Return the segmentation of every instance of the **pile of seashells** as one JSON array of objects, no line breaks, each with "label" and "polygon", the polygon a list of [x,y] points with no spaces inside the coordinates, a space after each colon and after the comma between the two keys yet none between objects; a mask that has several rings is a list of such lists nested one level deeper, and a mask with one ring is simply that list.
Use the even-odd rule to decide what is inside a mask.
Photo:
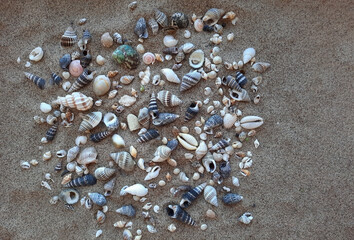
[{"label": "pile of seashells", "polygon": [[[137,74],[141,82],[140,93],[146,95],[145,88],[151,81],[152,85],[163,87],[162,91],[150,93],[145,105],[141,107],[137,116],[132,113],[128,114],[126,124],[119,117],[124,110],[136,103],[139,91],[132,89],[131,95],[120,96],[119,100],[111,106],[111,111],[104,114],[98,111],[81,114],[82,121],[78,128],[80,135],[75,140],[75,146],[67,150],[58,150],[55,155],[59,160],[53,171],[61,173],[62,190],[57,195],[50,198],[50,203],[55,204],[60,200],[69,209],[74,209],[74,205],[78,202],[87,209],[97,206],[96,219],[99,224],[104,224],[108,210],[107,201],[116,189],[117,171],[116,165],[125,172],[134,171],[136,165],[145,175],[139,182],[130,186],[125,186],[117,192],[120,197],[132,195],[134,200],[142,203],[148,200],[148,191],[167,185],[173,177],[168,171],[165,178],[159,180],[157,184],[148,182],[157,178],[163,167],[174,166],[173,174],[177,176],[183,185],[170,188],[172,202],[179,192],[184,192],[179,203],[170,203],[165,210],[168,216],[189,225],[198,225],[195,217],[188,214],[187,209],[199,195],[203,195],[205,200],[215,209],[218,205],[218,190],[226,191],[221,200],[226,205],[239,203],[244,198],[226,186],[220,187],[231,174],[231,165],[235,166],[239,159],[240,176],[245,177],[250,175],[249,168],[253,165],[252,152],[239,151],[245,141],[256,135],[256,129],[263,125],[264,120],[257,116],[243,116],[242,111],[234,105],[239,102],[250,102],[251,98],[246,88],[245,65],[250,64],[255,72],[263,73],[270,67],[269,63],[255,61],[255,48],[244,49],[242,60],[230,63],[223,62],[218,45],[223,42],[222,32],[228,21],[235,25],[238,19],[234,12],[226,12],[221,9],[212,8],[206,12],[204,16],[198,17],[194,14],[191,18],[181,12],[176,12],[169,18],[161,11],[156,9],[151,18],[147,22],[143,16],[137,21],[134,31],[138,38],[139,44],[134,48],[132,41],[125,39],[118,33],[104,33],[100,40],[103,46],[108,48],[116,44],[120,45],[111,55],[115,61],[133,72],[142,61],[146,66],[146,70]],[[94,76],[97,71],[90,70],[92,58],[88,46],[92,39],[90,32],[85,30],[80,41],[72,25],[61,36],[61,47],[73,47],[76,43],[80,50],[65,54],[59,61],[60,68],[64,70],[62,77],[55,73],[51,73],[51,83],[58,85],[70,94],[63,97],[59,96],[50,104],[42,102],[39,109],[48,117],[35,116],[34,121],[39,124],[46,123],[50,126],[41,142],[46,143],[53,141],[59,128],[72,126],[78,111],[87,112],[94,106],[100,107],[103,103],[102,96],[108,95],[108,99],[116,99],[120,88],[131,83],[135,79],[134,75],[121,76],[119,81],[113,79],[118,75],[118,71],[110,71],[105,75]],[[195,120],[194,135],[188,127],[171,127],[172,139],[160,136],[158,128],[174,123],[180,116],[174,113],[159,111],[159,103],[168,108],[172,108],[182,103],[181,96],[199,83],[201,79],[215,82],[216,89],[222,101],[214,101],[208,106],[213,87],[206,87],[203,92],[207,98],[202,101],[191,101],[183,116],[185,122]],[[177,47],[178,41],[173,34],[180,29],[188,28],[191,20],[196,33],[203,31],[214,32],[210,40],[214,46],[211,50],[210,59],[206,55],[207,51],[195,48],[194,43],[188,42]],[[142,144],[162,138],[162,144],[157,148],[151,161],[142,158],[136,159],[139,151],[133,146],[129,146],[129,151],[122,150],[126,147],[125,141],[118,133],[127,129],[136,134],[136,142]],[[94,171],[91,166],[98,162],[98,153],[95,147],[84,147],[88,140],[98,143],[111,136],[113,144],[120,151],[109,154],[112,160],[107,166],[98,167]],[[160,29],[164,30],[163,46],[162,53],[145,52],[144,41],[149,36],[148,25],[153,35],[157,35]],[[177,167],[177,161],[171,158],[173,151],[180,146],[189,151],[183,155],[192,165],[196,172],[190,177]],[[146,226],[150,234],[158,231],[149,212],[151,207],[156,214],[160,211],[160,206],[147,202],[142,208],[141,216],[152,223]],[[175,64],[170,68],[161,68],[162,78],[159,74],[152,76],[150,66],[156,62],[168,62],[174,58]],[[117,208],[116,213],[132,218],[138,213],[135,203]],[[91,192],[82,197],[76,188],[95,185],[99,181],[104,183],[102,192]],[[133,239],[131,231],[133,222],[120,221],[114,223],[114,227],[124,228],[123,235],[124,239]],[[32,81],[41,89],[45,88],[46,82],[44,78],[25,72],[25,76]],[[42,48],[37,47],[29,55],[30,61],[40,61],[44,54]],[[176,72],[180,69],[187,56],[191,71],[185,74],[181,79]],[[52,174],[47,172],[40,185],[52,191]],[[179,84],[180,96],[165,89],[166,83],[163,79],[173,84]],[[256,94],[262,81],[262,75],[252,79],[251,91]],[[91,84],[96,100],[77,91]],[[251,213],[246,212],[237,219],[244,224],[249,224],[253,218]],[[37,160],[21,161],[21,168],[27,169],[38,164]],[[225,138],[221,129],[228,131],[235,128],[235,139]],[[103,120],[106,130],[99,132],[91,132]],[[95,60],[100,67],[108,61],[100,55]],[[49,150],[43,154],[43,161],[49,161],[53,156]],[[216,212],[210,208],[206,213],[207,218],[216,218]],[[226,76],[218,76],[219,70],[223,67],[231,73]],[[235,188],[241,184],[236,176],[232,176],[231,181]],[[209,116],[197,116],[204,106]],[[190,39],[192,32],[186,29],[183,35],[186,39]],[[142,230],[138,229],[134,239],[142,239]],[[188,183],[200,181],[202,177],[209,178],[191,187]],[[176,227],[173,223],[165,228],[174,233]],[[234,40],[234,34],[230,32],[227,36],[228,43]],[[261,96],[257,94],[253,100],[254,105],[259,103]],[[137,2],[133,2],[128,6],[132,12],[137,6]],[[78,78],[73,84],[66,80],[71,76]],[[199,224],[202,231],[207,229],[207,224]],[[77,24],[84,25],[87,20],[82,18]],[[260,144],[256,138],[253,145],[257,148]],[[102,230],[97,230],[96,237],[102,235]],[[217,138],[215,143],[208,139]],[[224,91],[228,91],[228,96],[224,95]],[[165,161],[169,165],[161,165]],[[31,67],[27,62],[25,67]],[[84,135],[89,132],[89,137]]]}]

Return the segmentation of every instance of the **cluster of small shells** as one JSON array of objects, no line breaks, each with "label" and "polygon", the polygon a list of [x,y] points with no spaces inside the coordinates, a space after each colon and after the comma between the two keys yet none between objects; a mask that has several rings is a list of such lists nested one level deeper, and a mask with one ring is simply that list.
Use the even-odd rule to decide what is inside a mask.
[{"label": "cluster of small shells", "polygon": [[[144,18],[139,19],[134,31],[139,37],[136,50],[141,56],[142,62],[147,65],[144,71],[118,77],[119,71],[115,70],[95,77],[96,72],[87,68],[94,67],[88,46],[92,38],[87,29],[79,41],[72,25],[67,29],[61,39],[61,47],[73,47],[76,43],[80,51],[75,51],[64,55],[59,62],[60,67],[64,70],[61,74],[66,81],[71,77],[78,77],[72,85],[69,81],[63,82],[59,74],[51,73],[51,83],[59,86],[70,94],[58,98],[50,103],[42,102],[39,107],[44,116],[34,116],[34,121],[39,124],[48,124],[48,130],[41,140],[43,144],[53,141],[59,128],[66,127],[74,127],[74,120],[78,117],[82,119],[78,127],[79,135],[75,140],[71,149],[59,150],[55,153],[44,151],[41,159],[46,162],[56,157],[57,161],[54,167],[55,172],[62,172],[60,181],[62,188],[58,194],[50,197],[49,204],[55,204],[60,200],[69,209],[73,210],[78,201],[84,208],[91,209],[95,206],[97,223],[104,223],[107,215],[113,215],[107,205],[107,201],[114,192],[121,197],[132,195],[137,204],[121,205],[115,212],[130,218],[136,217],[136,206],[143,203],[141,217],[151,220],[146,226],[148,232],[155,233],[160,230],[149,210],[151,209],[157,215],[164,211],[169,216],[190,225],[198,225],[202,231],[209,229],[207,224],[198,222],[184,210],[203,192],[204,197],[214,210],[210,209],[206,211],[206,218],[215,219],[218,205],[218,191],[227,192],[221,199],[225,205],[239,203],[244,197],[234,192],[241,185],[238,176],[231,176],[231,164],[234,168],[238,159],[239,174],[241,178],[249,176],[253,161],[252,151],[240,151],[244,143],[256,135],[256,131],[263,123],[263,118],[256,116],[243,116],[242,110],[236,107],[236,103],[250,102],[250,96],[245,87],[247,80],[244,74],[249,64],[256,73],[263,73],[270,67],[269,63],[255,61],[255,48],[247,48],[243,53],[242,60],[228,62],[223,60],[220,47],[223,43],[223,32],[230,21],[234,26],[238,20],[234,12],[226,12],[222,9],[212,8],[202,16],[191,15],[192,25],[186,13],[177,12],[171,16],[171,24],[163,12],[156,9],[154,13],[155,18],[151,18],[146,22]],[[185,126],[171,128],[172,138],[162,137],[157,129],[148,127],[152,124],[158,128],[175,122],[180,116],[173,113],[159,113],[158,101],[167,108],[172,108],[181,104],[185,99],[170,91],[168,85],[179,84],[181,93],[197,85],[201,79],[215,81],[215,86],[208,86],[204,90],[205,99],[193,99],[185,112],[183,118],[185,122],[195,120],[193,130]],[[180,203],[168,205],[165,210],[146,195],[155,188],[169,185],[174,175],[181,181],[182,185],[169,187],[173,202],[179,192],[185,192]],[[196,49],[193,43],[187,42],[176,48],[180,40],[169,33],[190,27],[182,31],[185,39],[190,39],[193,32],[212,32],[210,40],[214,46],[207,57],[208,50]],[[137,114],[129,112],[125,123],[120,113],[137,102],[139,91],[132,88],[129,95],[120,94],[121,89],[136,79],[141,79],[140,92],[148,99]],[[91,146],[85,147],[89,139],[95,144],[107,138],[111,138],[116,151],[110,154],[112,160],[105,166],[99,161],[97,149]],[[141,182],[119,189],[116,185],[117,174],[116,165],[127,173],[136,170],[135,165],[143,172]],[[148,25],[153,35],[158,34],[159,28],[168,29],[168,34],[164,36],[162,53],[150,53],[143,44],[148,35]],[[195,171],[191,176],[176,166],[180,163],[172,158],[173,151],[179,146],[188,151],[184,153],[184,159],[191,163]],[[112,35],[106,31],[99,40],[106,49],[116,44],[121,45],[131,41],[125,39],[117,32]],[[151,155],[147,154],[139,158],[139,145],[158,138],[163,141],[153,154],[152,161],[145,160]],[[112,225],[117,228],[123,228],[123,239],[133,239],[133,221],[119,220]],[[90,192],[84,197],[74,188],[93,185],[100,181],[104,182],[102,193]],[[257,76],[252,79],[250,90],[256,95],[253,100],[254,104],[258,104],[260,100],[258,88],[262,82],[262,76]],[[49,172],[44,174],[44,178],[40,185],[52,192],[57,176]],[[138,131],[136,145],[129,145],[117,131],[124,131],[128,129],[132,133]],[[45,55],[41,47],[37,47],[28,55],[31,62],[39,62]],[[35,83],[40,89],[44,89],[46,82],[44,78],[25,72],[26,77]],[[107,100],[115,101],[108,112],[95,111],[82,114],[94,106],[102,108]],[[188,64],[193,69],[181,78],[176,73],[181,67],[189,54]],[[239,215],[238,221],[248,225],[254,218],[251,213],[247,212]],[[77,91],[91,83],[96,99]],[[27,161],[21,161],[20,166],[25,170],[37,165],[41,162],[34,159]],[[175,62],[171,68],[160,68],[161,74],[151,74],[159,65],[171,61],[174,57]],[[150,82],[155,87],[163,87],[161,91],[148,93],[144,89]],[[108,60],[98,54],[95,59],[98,67],[104,65]],[[227,138],[221,129],[234,129],[233,138]],[[106,130],[99,132],[91,131],[103,121]],[[164,228],[171,232],[175,232],[178,225],[171,223]],[[133,2],[127,7],[133,12],[138,6],[137,2]],[[142,239],[142,229],[137,229],[135,239]],[[227,34],[227,41],[233,41],[235,35],[231,32]],[[87,18],[78,20],[78,26],[86,25]],[[168,166],[158,165],[166,161],[173,170],[167,171]],[[219,95],[221,100],[210,101],[210,97]],[[206,110],[207,116],[197,116],[202,109]],[[258,148],[260,144],[256,138],[253,145]],[[219,76],[222,71],[228,72],[228,76]],[[95,237],[102,235],[103,231],[99,229]],[[224,95],[225,90],[229,92],[230,96]],[[207,140],[215,137],[216,142]],[[95,169],[91,168],[96,164],[100,165]],[[45,146],[40,146],[40,150],[44,150]],[[26,62],[26,67],[32,66]],[[225,185],[232,182],[232,186]]]}]

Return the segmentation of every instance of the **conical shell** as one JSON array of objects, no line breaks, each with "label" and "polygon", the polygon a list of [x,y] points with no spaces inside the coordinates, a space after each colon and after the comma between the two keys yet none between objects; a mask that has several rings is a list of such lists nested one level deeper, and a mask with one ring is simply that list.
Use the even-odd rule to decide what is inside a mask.
[{"label": "conical shell", "polygon": [[79,146],[76,146],[68,150],[67,155],[67,162],[70,162],[74,160],[77,156],[80,150]]},{"label": "conical shell", "polygon": [[161,169],[161,167],[160,166],[157,166],[153,167],[151,171],[148,173],[144,179],[144,181],[148,181],[157,177],[158,176]]},{"label": "conical shell", "polygon": [[67,204],[71,204],[70,205],[77,203],[79,199],[79,192],[77,190],[73,189],[65,189],[61,191],[58,197],[59,197],[60,200]]},{"label": "conical shell", "polygon": [[111,158],[117,163],[119,167],[126,171],[130,171],[134,170],[135,162],[132,157],[128,152],[122,151],[124,152],[112,153],[110,154]]},{"label": "conical shell", "polygon": [[203,66],[204,60],[204,54],[203,50],[199,49],[198,49],[191,54],[189,58],[189,64],[192,68],[197,69],[201,68]]},{"label": "conical shell", "polygon": [[134,33],[140,38],[144,38],[144,39],[148,38],[148,32],[146,22],[144,18],[143,17],[141,18],[137,21],[134,31]]},{"label": "conical shell", "polygon": [[151,95],[150,102],[149,101],[148,111],[149,113],[152,117],[152,119],[157,118],[159,114],[157,103],[156,97],[154,91]]},{"label": "conical shell", "polygon": [[241,101],[248,102],[250,101],[250,98],[248,93],[245,89],[241,89],[241,91],[233,90],[231,91],[230,89],[230,96],[233,100],[237,101]]},{"label": "conical shell", "polygon": [[260,127],[264,122],[262,118],[257,116],[245,116],[247,117],[243,117],[240,122],[242,128],[247,129],[254,129]]},{"label": "conical shell", "polygon": [[131,83],[134,79],[136,77],[129,75],[125,75],[121,77],[120,80],[121,83],[127,85]]},{"label": "conical shell", "polygon": [[178,205],[168,205],[168,206],[166,209],[168,216],[170,216],[170,217],[178,220],[189,225],[193,225],[192,226],[196,225],[196,223],[187,212]]},{"label": "conical shell", "polygon": [[77,41],[77,37],[76,33],[71,26],[69,26],[62,36],[61,39],[61,46],[66,47],[73,46]]},{"label": "conical shell", "polygon": [[80,55],[80,63],[83,68],[84,68],[88,67],[92,60],[92,57],[90,53],[89,54],[89,50],[83,50]]},{"label": "conical shell", "polygon": [[92,112],[83,116],[83,120],[80,125],[78,131],[81,132],[93,129],[94,128],[99,124],[102,119],[102,113],[100,112]]},{"label": "conical shell", "polygon": [[46,133],[46,137],[47,141],[52,141],[54,138],[56,134],[58,127],[58,123],[50,127],[48,131]]},{"label": "conical shell", "polygon": [[166,78],[169,82],[175,83],[179,84],[181,82],[177,75],[176,74],[173,70],[168,68],[165,68],[161,70],[161,72]]},{"label": "conical shell", "polygon": [[129,217],[134,217],[136,214],[135,208],[131,205],[125,205],[115,211],[118,213]]},{"label": "conical shell", "polygon": [[174,150],[177,148],[179,142],[178,141],[175,137],[174,139],[169,140],[166,145],[168,147],[173,151]]},{"label": "conical shell", "polygon": [[38,86],[38,88],[42,89],[43,90],[45,86],[45,81],[44,79],[30,73],[26,72],[24,72],[25,76]]},{"label": "conical shell", "polygon": [[95,72],[93,72],[87,69],[86,68],[83,72],[74,83],[73,83],[68,91],[70,93],[80,89],[87,85],[91,82],[92,82]]},{"label": "conical shell", "polygon": [[93,99],[90,97],[88,97],[83,94],[78,92],[75,92],[70,95],[66,95],[65,97],[58,97],[57,100],[53,101],[53,104],[58,104],[62,105],[66,107],[74,108],[80,111],[85,111],[90,109],[93,105]]},{"label": "conical shell", "polygon": [[206,122],[205,121],[204,130],[206,131],[210,130],[219,126],[223,125],[223,118],[220,116],[216,114],[208,118]]},{"label": "conical shell", "polygon": [[195,117],[199,111],[199,106],[198,102],[193,102],[188,108],[185,114],[185,116],[184,121],[188,121]]},{"label": "conical shell", "polygon": [[153,18],[150,18],[148,21],[148,23],[150,27],[153,34],[153,35],[157,35],[159,28],[157,21]]},{"label": "conical shell", "polygon": [[116,170],[112,168],[102,167],[100,167],[95,170],[94,174],[96,178],[96,179],[100,180],[105,181],[109,179],[115,174]]},{"label": "conical shell", "polygon": [[139,110],[138,120],[139,124],[141,124],[144,128],[148,128],[150,124],[150,115],[148,110],[149,109],[145,107]]},{"label": "conical shell", "polygon": [[243,64],[247,64],[253,57],[255,57],[256,52],[254,48],[246,48],[248,49],[244,50],[243,55]]},{"label": "conical shell", "polygon": [[199,185],[187,192],[182,195],[182,199],[180,203],[180,206],[183,208],[190,206],[193,201],[200,195],[205,187],[206,187],[207,183],[203,183]]},{"label": "conical shell", "polygon": [[270,66],[270,64],[265,62],[258,62],[254,64],[253,63],[252,69],[256,72],[260,73],[264,73]]},{"label": "conical shell", "polygon": [[177,96],[173,95],[170,91],[164,90],[163,90],[158,93],[157,98],[164,106],[168,107],[172,107],[180,105],[183,102]]},{"label": "conical shell", "polygon": [[156,138],[160,136],[158,131],[154,129],[150,129],[145,133],[140,136],[139,137],[137,141],[140,143],[146,142]]},{"label": "conical shell", "polygon": [[173,122],[180,116],[172,113],[159,113],[159,117],[152,120],[153,125],[158,126],[163,126],[169,124]]},{"label": "conical shell", "polygon": [[207,25],[211,26],[215,25],[218,21],[223,15],[226,12],[223,9],[211,8],[205,14],[202,20],[204,21],[202,22],[206,22]]},{"label": "conical shell", "polygon": [[238,84],[236,80],[233,76],[229,75],[230,76],[224,77],[222,79],[222,84],[225,86],[227,86],[233,90],[237,90],[237,91],[241,92],[242,90],[241,86]]},{"label": "conical shell", "polygon": [[229,161],[224,161],[220,164],[219,168],[220,170],[220,174],[223,179],[225,179],[229,177],[231,172],[231,166]]},{"label": "conical shell", "polygon": [[212,154],[209,151],[202,159],[202,163],[206,171],[212,173],[216,170],[216,163],[214,159]]},{"label": "conical shell", "polygon": [[113,133],[110,131],[101,131],[103,132],[94,133],[90,135],[90,140],[96,143],[97,143],[111,135]]},{"label": "conical shell", "polygon": [[93,175],[89,174],[86,175],[82,177],[77,178],[62,186],[67,187],[77,187],[84,186],[95,185],[97,181],[95,177]]},{"label": "conical shell", "polygon": [[209,203],[217,207],[218,207],[217,194],[216,189],[213,187],[209,185],[205,187],[204,192],[204,199]]},{"label": "conical shell", "polygon": [[98,154],[95,148],[93,147],[87,147],[89,148],[85,148],[80,154],[77,160],[77,163],[83,165],[87,165],[91,163],[97,162],[97,158],[96,160]]},{"label": "conical shell", "polygon": [[238,83],[240,87],[244,87],[247,82],[247,79],[241,72],[237,72],[236,75],[236,79],[235,79],[237,83]]},{"label": "conical shell", "polygon": [[158,23],[159,23],[162,28],[168,27],[168,20],[166,15],[162,12],[156,9],[155,12],[155,18]]},{"label": "conical shell", "polygon": [[117,129],[119,125],[119,121],[117,116],[113,113],[111,112],[109,112],[105,114],[103,120],[104,123],[108,129],[108,130],[112,131]]},{"label": "conical shell", "polygon": [[151,160],[154,162],[162,162],[168,159],[171,154],[172,150],[168,147],[164,145],[162,145],[158,147],[154,154],[155,157]]},{"label": "conical shell", "polygon": [[200,81],[201,77],[201,74],[199,72],[195,71],[188,73],[182,78],[182,81],[180,87],[180,91],[182,92],[187,90],[191,88],[196,85]]},{"label": "conical shell", "polygon": [[205,142],[206,141],[201,140],[198,147],[195,152],[196,154],[196,159],[199,161],[201,159],[207,154],[208,150],[207,146]]},{"label": "conical shell", "polygon": [[99,193],[93,192],[95,193],[88,193],[89,198],[91,199],[93,203],[99,206],[103,206],[106,205],[107,202],[104,196],[105,195],[103,195]]},{"label": "conical shell", "polygon": [[123,192],[128,193],[135,196],[142,197],[146,195],[147,195],[148,191],[148,189],[141,184],[135,184],[133,185],[128,187],[123,190],[125,191]]},{"label": "conical shell", "polygon": [[104,185],[104,196],[110,196],[112,195],[116,180],[116,178],[117,177],[113,178]]},{"label": "conical shell", "polygon": [[227,193],[229,194],[225,194],[222,199],[223,203],[228,205],[233,204],[240,202],[243,198],[241,195],[234,193]]},{"label": "conical shell", "polygon": [[226,147],[229,146],[229,141],[231,140],[222,139],[210,148],[210,151],[216,151],[218,150]]},{"label": "conical shell", "polygon": [[55,73],[51,73],[51,83],[53,84],[60,85],[62,80],[62,78]]}]

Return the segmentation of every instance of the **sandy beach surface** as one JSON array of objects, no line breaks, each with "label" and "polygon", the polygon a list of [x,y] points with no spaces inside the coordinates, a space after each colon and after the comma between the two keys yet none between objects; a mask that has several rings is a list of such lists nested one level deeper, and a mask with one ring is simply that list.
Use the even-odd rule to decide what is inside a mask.
[{"label": "sandy beach surface", "polygon": [[[97,230],[102,228],[103,234],[99,239],[122,239],[123,230],[112,227],[117,220],[131,220],[114,212],[119,206],[132,203],[137,208],[137,217],[132,219],[134,237],[138,228],[142,230],[143,239],[352,239],[354,235],[353,167],[354,119],[353,83],[354,69],[354,7],[352,1],[184,1],[139,1],[136,11],[128,10],[129,1],[2,1],[0,13],[1,46],[0,95],[1,100],[0,127],[1,136],[0,155],[1,168],[0,181],[0,239],[94,239]],[[148,19],[156,7],[170,15],[179,10],[191,16],[193,12],[200,16],[213,7],[236,11],[239,21],[235,26],[228,24],[224,30],[224,41],[220,46],[222,59],[230,62],[241,59],[243,50],[250,46],[256,48],[256,60],[268,62],[273,66],[263,75],[263,81],[259,88],[260,104],[242,103],[236,105],[245,115],[257,115],[265,118],[265,123],[257,132],[256,137],[262,145],[256,150],[253,145],[253,138],[243,144],[242,151],[252,151],[254,161],[249,178],[239,175],[238,161],[233,156],[231,160],[232,175],[240,178],[241,187],[233,187],[230,178],[217,187],[219,207],[213,207],[201,197],[186,210],[199,224],[206,223],[209,229],[201,231],[199,227],[190,227],[169,218],[164,209],[169,202],[180,202],[180,195],[173,199],[169,192],[170,187],[182,184],[176,176],[165,186],[149,191],[147,202],[160,205],[161,211],[157,214],[150,210],[155,219],[157,232],[153,235],[147,231],[146,224],[152,224],[141,217],[141,207],[146,203],[134,202],[131,197],[119,197],[119,190],[124,186],[144,181],[145,173],[137,168],[132,174],[119,170],[114,195],[108,199],[109,212],[103,225],[96,224],[95,215],[98,207],[88,210],[76,203],[74,211],[67,210],[60,201],[57,205],[50,205],[49,198],[60,193],[61,176],[52,170],[59,160],[55,157],[46,163],[41,159],[44,152],[73,148],[80,119],[77,114],[73,128],[60,128],[53,142],[43,146],[43,150],[39,150],[40,141],[49,127],[33,122],[33,115],[45,116],[39,109],[40,102],[49,102],[66,93],[56,86],[41,91],[22,74],[26,70],[49,80],[50,72],[62,73],[57,61],[64,54],[73,52],[78,47],[60,48],[60,36],[73,21],[80,38],[83,29],[89,29],[93,37],[89,47],[93,56],[101,55],[107,59],[107,63],[101,67],[94,62],[92,68],[99,74],[105,74],[110,70],[119,70],[116,80],[125,73],[137,76],[133,83],[120,89],[117,99],[108,100],[104,95],[102,107],[92,109],[107,112],[120,96],[130,93],[131,88],[139,89],[138,72],[146,69],[143,63],[133,73],[113,62],[111,55],[116,46],[105,48],[100,44],[100,37],[105,32],[120,32],[124,37],[132,40],[134,46],[139,42],[133,32],[136,21],[143,16]],[[172,138],[171,125],[194,127],[194,121],[183,124],[184,111],[192,100],[204,100],[203,89],[208,86],[212,87],[213,93],[211,100],[222,100],[216,91],[213,80],[203,81],[196,87],[182,95],[178,90],[179,86],[171,83],[166,83],[165,87],[183,99],[183,104],[173,110],[161,107],[161,111],[172,111],[183,116],[173,124],[159,129],[162,137]],[[154,151],[161,141],[155,141],[145,144],[136,143],[137,134],[119,130],[119,134],[125,139],[127,146],[134,145],[138,150],[138,158],[151,159]],[[183,29],[177,32],[176,36],[180,44],[189,41],[208,52],[212,49],[209,39],[212,34],[204,32],[197,33],[189,26],[192,36],[189,40],[183,38]],[[86,146],[95,146],[99,154],[97,166],[108,166],[109,153],[116,151],[109,138],[98,144],[88,142]],[[124,122],[128,113],[138,114],[140,108],[147,105],[150,93],[162,89],[148,84],[145,93],[140,93],[137,103],[118,117]],[[235,206],[225,206],[221,201],[223,185],[244,196],[243,201]],[[180,146],[171,156],[178,161],[178,167],[191,177],[195,170],[183,156],[186,151]],[[160,53],[164,34],[161,30],[157,36],[150,36],[144,43],[145,50]],[[24,66],[32,49],[40,45],[45,52],[42,60],[28,68]],[[252,212],[254,219],[250,225],[241,225],[236,218],[246,211]],[[95,185],[78,189],[82,197],[92,191],[103,192],[103,182]],[[48,171],[53,175],[52,192],[39,185]],[[25,171],[20,168],[20,161],[37,159],[40,164]],[[163,67],[172,67],[172,62],[151,65],[152,76],[159,73]],[[158,181],[174,169],[163,163]],[[212,220],[205,218],[205,211],[210,208],[216,212],[218,219]],[[190,70],[186,60],[177,74],[181,77]],[[248,66],[244,69],[249,80],[258,75]],[[229,44],[225,39],[228,32],[235,32],[235,40]],[[81,91],[97,100],[92,91],[92,86],[88,86]],[[210,179],[210,175],[205,174],[203,178],[189,184],[194,185]],[[173,222],[178,229],[173,233],[168,232],[167,226]],[[234,131],[225,131],[224,136],[236,140]],[[89,20],[82,26],[77,25],[78,20],[84,17]],[[231,73],[223,68],[218,76]],[[205,105],[199,116],[207,116]],[[250,83],[246,86],[252,98],[256,95],[250,92]],[[101,123],[94,133],[105,128]],[[22,63],[15,62],[19,56]]]}]

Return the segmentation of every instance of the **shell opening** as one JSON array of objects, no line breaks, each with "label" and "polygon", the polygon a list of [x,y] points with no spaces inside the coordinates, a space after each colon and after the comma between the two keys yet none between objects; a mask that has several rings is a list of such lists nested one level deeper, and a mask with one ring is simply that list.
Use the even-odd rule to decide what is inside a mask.
[{"label": "shell opening", "polygon": [[166,209],[168,216],[172,217],[174,214],[174,210],[169,206],[167,207],[166,208]]},{"label": "shell opening", "polygon": [[76,198],[76,193],[71,191],[69,194],[70,201],[71,200],[72,200]]},{"label": "shell opening", "polygon": [[180,204],[182,208],[184,208],[188,207],[191,203],[186,199],[182,199]]},{"label": "shell opening", "polygon": [[213,161],[209,163],[209,167],[211,173],[212,172],[216,170],[216,166],[214,162]]}]

